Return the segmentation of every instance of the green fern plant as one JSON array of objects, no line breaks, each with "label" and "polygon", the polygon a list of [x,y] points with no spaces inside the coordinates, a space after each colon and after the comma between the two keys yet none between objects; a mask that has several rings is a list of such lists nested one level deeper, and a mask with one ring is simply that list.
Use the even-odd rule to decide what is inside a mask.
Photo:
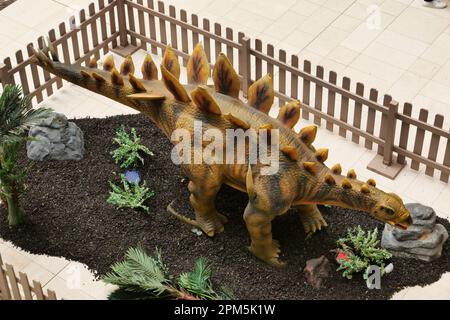
[{"label": "green fern plant", "polygon": [[337,243],[340,253],[338,256],[339,265],[338,271],[342,271],[343,278],[351,279],[355,273],[358,273],[364,271],[363,278],[367,280],[368,274],[368,267],[371,265],[376,265],[380,267],[383,275],[384,273],[385,262],[393,256],[387,250],[378,247],[379,242],[378,237],[378,229],[376,228],[372,231],[365,232],[360,225],[352,229],[348,229],[345,237],[338,240]]},{"label": "green fern plant", "polygon": [[31,140],[26,136],[26,131],[33,125],[48,117],[51,113],[51,109],[43,108],[33,109],[31,105],[31,98],[24,95],[20,86],[6,85],[0,97],[0,198],[8,208],[8,222],[11,227],[17,226],[24,222],[24,211],[20,205],[20,195],[24,189],[26,177],[29,167],[24,170],[18,167],[19,152],[25,142]]},{"label": "green fern plant", "polygon": [[182,274],[175,283],[174,279],[176,278],[170,275],[166,266],[163,262],[160,250],[156,249],[153,257],[149,256],[140,246],[136,248],[130,248],[127,253],[124,261],[118,262],[111,266],[111,271],[103,276],[102,280],[110,284],[120,287],[108,297],[111,299],[145,299],[166,298],[190,300],[194,300],[203,299],[207,300],[224,299],[232,299],[233,295],[228,290],[221,288],[218,292],[214,291],[211,281],[211,271],[204,259],[199,259],[196,263],[195,269],[191,272]]},{"label": "green fern plant", "polygon": [[193,295],[205,300],[229,300],[233,299],[233,294],[228,289],[224,287],[220,287],[218,291],[215,291],[211,282],[211,276],[212,274],[211,269],[203,258],[199,258],[196,262],[195,266],[193,271],[186,273],[181,274],[178,279],[178,285],[185,290]]},{"label": "green fern plant", "polygon": [[121,173],[120,177],[123,188],[111,182],[110,183],[112,190],[108,199],[107,198],[107,202],[115,206],[120,209],[122,208],[141,209],[148,213],[149,211],[149,207],[145,206],[144,203],[155,195],[146,185],[146,181],[141,184],[130,184],[126,179],[125,175]]},{"label": "green fern plant", "polygon": [[118,145],[117,149],[111,152],[113,158],[117,164],[120,163],[120,168],[129,168],[137,166],[139,162],[144,165],[144,159],[141,155],[141,153],[146,154],[150,156],[154,155],[147,147],[141,144],[141,140],[138,136],[135,128],[131,128],[131,137],[125,130],[124,126],[122,126],[116,131],[116,136],[113,140],[114,143]]},{"label": "green fern plant", "polygon": [[154,257],[148,256],[140,246],[136,248],[131,248],[127,251],[125,260],[116,263],[110,267],[112,271],[103,276],[102,280],[106,282],[120,287],[130,292],[145,294],[144,296],[155,297],[163,297],[172,295],[177,293],[177,289],[173,287],[165,265],[164,264],[161,256],[161,252],[156,248]]}]

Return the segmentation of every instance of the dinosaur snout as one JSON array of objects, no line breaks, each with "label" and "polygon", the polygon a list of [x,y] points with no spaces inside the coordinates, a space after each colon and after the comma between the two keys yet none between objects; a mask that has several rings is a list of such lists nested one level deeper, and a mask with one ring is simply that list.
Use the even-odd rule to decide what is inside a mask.
[{"label": "dinosaur snout", "polygon": [[409,228],[413,223],[412,217],[408,214],[404,219],[399,221],[395,223],[395,226],[405,230]]}]

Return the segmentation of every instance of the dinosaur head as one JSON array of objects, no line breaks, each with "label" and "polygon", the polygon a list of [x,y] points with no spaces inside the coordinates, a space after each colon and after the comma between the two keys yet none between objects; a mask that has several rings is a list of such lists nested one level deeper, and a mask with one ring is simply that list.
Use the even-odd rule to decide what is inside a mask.
[{"label": "dinosaur head", "polygon": [[374,217],[387,223],[391,225],[402,229],[406,229],[411,226],[413,222],[409,212],[404,205],[402,200],[399,196],[394,193],[380,193],[380,196],[373,209],[371,213]]}]

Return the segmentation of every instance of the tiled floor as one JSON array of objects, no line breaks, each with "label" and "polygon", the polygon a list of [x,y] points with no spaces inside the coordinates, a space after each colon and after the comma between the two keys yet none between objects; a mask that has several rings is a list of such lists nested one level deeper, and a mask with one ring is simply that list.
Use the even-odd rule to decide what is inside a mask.
[{"label": "tiled floor", "polygon": [[[335,69],[341,76],[345,75],[391,94],[400,102],[411,101],[434,112],[446,115],[447,119],[445,126],[449,126],[450,114],[450,9],[442,10],[425,9],[421,7],[421,0],[268,0],[195,0],[170,0],[166,2],[242,31],[251,37],[257,37],[304,59],[308,58],[315,64],[322,64],[327,69]],[[450,218],[450,186],[406,167],[397,179],[393,181],[369,172],[366,167],[375,154],[321,128],[316,143],[317,147],[334,145],[327,163],[341,163],[344,170],[355,168],[361,179],[372,177],[376,179],[380,188],[398,193],[408,202],[419,202],[433,207],[441,217]],[[9,55],[24,44],[36,38],[41,32],[53,27],[80,8],[88,6],[89,0],[48,0],[32,1],[19,0],[16,4],[0,12],[0,55]],[[0,251],[5,261],[14,265],[17,271],[25,270],[48,287],[55,289],[60,296],[67,298],[104,298],[110,288],[93,281],[93,276],[77,263],[63,259],[29,255],[0,241]],[[103,117],[131,112],[126,107],[75,86],[69,84],[43,103],[71,117]],[[395,295],[395,299],[437,298],[450,299],[450,273],[446,273],[441,280],[430,286],[406,288]],[[141,63],[144,52],[140,51],[134,57],[137,66]],[[304,120],[296,128],[306,125]]]}]

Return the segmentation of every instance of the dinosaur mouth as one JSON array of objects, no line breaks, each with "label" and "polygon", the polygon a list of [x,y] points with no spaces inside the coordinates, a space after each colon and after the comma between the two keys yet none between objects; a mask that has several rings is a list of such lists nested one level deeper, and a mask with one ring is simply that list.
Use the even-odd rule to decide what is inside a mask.
[{"label": "dinosaur mouth", "polygon": [[409,226],[405,224],[400,223],[396,223],[395,226],[396,227],[401,229],[404,230],[408,229]]},{"label": "dinosaur mouth", "polygon": [[407,218],[402,221],[398,222],[395,223],[394,226],[399,228],[403,230],[405,230],[413,224],[413,220],[412,220],[411,216],[408,216]]}]

